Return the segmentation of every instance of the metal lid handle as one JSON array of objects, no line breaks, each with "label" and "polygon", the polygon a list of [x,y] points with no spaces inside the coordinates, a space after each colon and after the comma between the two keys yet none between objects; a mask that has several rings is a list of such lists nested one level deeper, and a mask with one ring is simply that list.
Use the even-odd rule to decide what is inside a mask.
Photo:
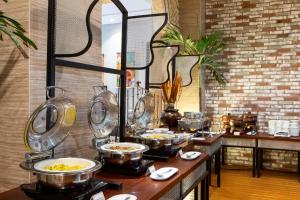
[{"label": "metal lid handle", "polygon": [[46,87],[46,94],[48,99],[53,97],[50,97],[50,90],[53,89],[57,89],[61,90],[61,96],[65,96],[64,95],[66,91],[66,90],[60,87],[54,86],[50,86]]}]

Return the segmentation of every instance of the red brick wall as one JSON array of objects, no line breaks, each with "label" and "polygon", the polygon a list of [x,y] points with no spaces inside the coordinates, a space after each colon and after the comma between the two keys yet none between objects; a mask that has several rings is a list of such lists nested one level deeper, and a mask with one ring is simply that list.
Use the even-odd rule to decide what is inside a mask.
[{"label": "red brick wall", "polygon": [[[235,0],[206,0],[206,32],[210,33],[214,31],[224,31],[227,47],[223,54],[221,59],[224,63],[225,75],[229,82],[224,88],[220,87],[213,81],[209,82],[207,88],[207,111],[213,117],[215,127],[219,124],[221,115],[226,113],[241,114],[246,111],[250,111],[258,114],[259,126],[260,132],[266,132],[268,128],[266,123],[271,119],[299,119],[300,113],[300,4],[300,0],[253,0],[249,1]],[[266,153],[265,156],[267,160],[266,167],[280,168],[284,165],[292,169],[295,169],[296,154],[270,153]],[[275,163],[276,156],[285,156],[283,155],[292,156],[287,160]]]}]

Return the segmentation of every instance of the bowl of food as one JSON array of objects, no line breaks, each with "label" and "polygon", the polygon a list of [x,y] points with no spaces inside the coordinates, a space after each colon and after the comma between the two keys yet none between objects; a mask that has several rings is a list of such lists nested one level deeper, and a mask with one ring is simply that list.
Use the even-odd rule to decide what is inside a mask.
[{"label": "bowl of food", "polygon": [[90,181],[90,179],[95,175],[93,174],[103,166],[100,162],[92,160],[80,158],[73,158],[66,158],[48,159],[44,160],[34,163],[24,162],[20,164],[21,168],[32,172],[37,175],[37,180],[44,185],[51,188],[65,189],[72,188],[85,184]]},{"label": "bowl of food", "polygon": [[126,142],[121,142],[119,143],[111,143],[103,145],[100,148],[100,152],[105,161],[112,164],[120,164],[120,165],[130,161],[136,161],[134,162],[141,160],[144,152],[149,150],[149,147],[145,145],[141,144]]}]

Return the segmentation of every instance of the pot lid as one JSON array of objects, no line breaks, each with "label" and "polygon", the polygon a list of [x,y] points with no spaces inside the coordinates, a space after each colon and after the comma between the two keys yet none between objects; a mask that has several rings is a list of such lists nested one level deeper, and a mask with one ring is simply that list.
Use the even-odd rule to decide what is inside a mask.
[{"label": "pot lid", "polygon": [[116,96],[111,91],[107,90],[103,87],[94,87],[96,94],[90,101],[89,106],[88,115],[88,119],[89,125],[94,134],[96,138],[104,138],[109,136],[114,130],[118,124],[118,110],[119,112],[118,102]]},{"label": "pot lid", "polygon": [[154,114],[155,108],[155,98],[153,94],[151,93],[147,93],[141,97],[138,101],[135,107],[134,112],[134,121],[138,128],[146,128],[149,123],[151,123],[151,119],[153,114]]},{"label": "pot lid", "polygon": [[[31,115],[27,123],[24,133],[24,143],[31,151],[36,152],[43,152],[48,151],[53,149],[61,143],[68,135],[76,119],[76,107],[70,99],[64,95],[65,90],[61,88],[55,87],[46,87],[48,100],[44,103],[39,106]],[[58,89],[62,92],[56,97],[52,98],[49,97],[49,93],[50,89]]]}]

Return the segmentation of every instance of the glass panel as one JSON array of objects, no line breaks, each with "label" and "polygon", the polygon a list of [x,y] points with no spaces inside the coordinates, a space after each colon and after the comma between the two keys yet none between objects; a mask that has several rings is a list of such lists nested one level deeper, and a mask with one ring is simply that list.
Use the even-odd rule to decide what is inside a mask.
[{"label": "glass panel", "polygon": [[193,80],[192,79],[192,70],[197,64],[199,60],[199,56],[177,56],[176,58],[175,65],[176,65],[174,70],[179,72],[181,76],[183,81],[182,86],[185,87],[191,84]]},{"label": "glass panel", "polygon": [[166,46],[158,46],[153,48],[154,56],[154,61],[152,65],[150,66],[149,71],[149,81],[150,85],[159,85],[165,82],[171,78],[172,65],[171,60],[178,54],[179,48],[178,46],[164,47]]},{"label": "glass panel", "polygon": [[[112,1],[79,0],[75,1],[69,0],[57,0],[56,21],[56,26],[55,30],[56,36],[56,46],[55,53],[62,57],[60,59],[87,64],[106,67],[106,68],[119,69],[121,64],[121,52],[122,30],[122,14]],[[92,9],[90,15],[90,23],[86,23],[86,19],[88,14],[88,9]],[[92,38],[89,36],[88,29],[90,25]],[[88,46],[90,41],[92,43],[89,49]],[[82,53],[82,55],[73,55],[77,53]]]},{"label": "glass panel", "polygon": [[[127,55],[127,63],[130,64],[126,67],[137,68],[143,68],[148,67],[151,62],[153,58],[152,53],[150,49],[151,42],[164,24],[166,19],[166,15],[160,15],[158,16],[151,16],[139,18],[132,18],[128,20],[128,29],[127,50],[128,54]],[[131,61],[134,57],[134,62]]]}]

